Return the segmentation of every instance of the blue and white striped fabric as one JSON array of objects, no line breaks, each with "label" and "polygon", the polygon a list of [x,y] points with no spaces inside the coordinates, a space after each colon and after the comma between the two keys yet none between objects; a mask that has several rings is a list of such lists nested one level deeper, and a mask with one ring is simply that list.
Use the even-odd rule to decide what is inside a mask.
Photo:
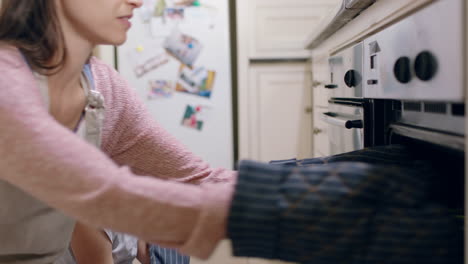
[{"label": "blue and white striped fabric", "polygon": [[333,264],[337,263],[382,264],[425,263],[442,264],[463,263],[463,222],[456,219],[449,207],[433,197],[433,180],[442,177],[450,180],[459,175],[445,175],[434,168],[434,162],[419,159],[401,146],[386,146],[331,157],[303,160],[276,161],[272,164],[265,164],[251,161],[240,161],[238,179],[228,222],[228,236],[232,241],[234,255],[286,260],[308,264]]},{"label": "blue and white striped fabric", "polygon": [[188,264],[190,263],[190,259],[188,256],[182,255],[177,251],[173,249],[164,248],[157,245],[150,245],[149,249],[150,257],[150,263],[153,264]]}]

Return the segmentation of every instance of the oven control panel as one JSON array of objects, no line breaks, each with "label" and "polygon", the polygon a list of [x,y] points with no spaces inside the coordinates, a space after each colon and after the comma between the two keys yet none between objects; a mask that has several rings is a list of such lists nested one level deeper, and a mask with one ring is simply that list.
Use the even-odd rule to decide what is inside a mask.
[{"label": "oven control panel", "polygon": [[411,100],[425,101],[464,102],[463,75],[463,0],[446,0],[436,2],[380,32],[364,40],[364,65],[363,98],[369,98]]},{"label": "oven control panel", "polygon": [[329,58],[330,76],[329,83],[324,86],[330,90],[330,97],[335,98],[362,98],[363,64],[363,44],[361,42],[332,56]]}]

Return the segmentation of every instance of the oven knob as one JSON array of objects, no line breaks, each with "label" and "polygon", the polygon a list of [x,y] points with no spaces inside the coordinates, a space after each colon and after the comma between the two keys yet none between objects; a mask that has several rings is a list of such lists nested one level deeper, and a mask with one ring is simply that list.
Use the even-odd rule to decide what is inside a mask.
[{"label": "oven knob", "polygon": [[345,84],[349,87],[354,87],[358,86],[361,82],[361,77],[358,71],[354,70],[350,70],[346,72],[344,79]]},{"label": "oven knob", "polygon": [[422,51],[416,58],[414,68],[416,75],[420,80],[424,81],[428,81],[432,79],[436,74],[438,69],[438,65],[436,57],[433,54],[428,51]]},{"label": "oven knob", "polygon": [[411,74],[410,59],[407,57],[402,57],[397,60],[397,61],[394,66],[394,73],[397,80],[402,83],[407,83],[411,81]]},{"label": "oven knob", "polygon": [[358,128],[363,128],[363,121],[361,120],[348,120],[350,121],[346,121],[345,126],[347,129]]}]

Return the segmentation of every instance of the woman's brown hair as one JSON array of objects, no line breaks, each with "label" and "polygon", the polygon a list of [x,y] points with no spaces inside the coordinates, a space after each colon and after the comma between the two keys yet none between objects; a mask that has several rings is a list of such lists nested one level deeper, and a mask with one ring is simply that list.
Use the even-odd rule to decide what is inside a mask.
[{"label": "woman's brown hair", "polygon": [[64,43],[64,39],[58,19],[54,0],[1,0],[0,19],[0,41],[17,47],[22,53],[28,62],[34,70],[43,71],[56,70],[63,66],[66,58],[66,51]]}]

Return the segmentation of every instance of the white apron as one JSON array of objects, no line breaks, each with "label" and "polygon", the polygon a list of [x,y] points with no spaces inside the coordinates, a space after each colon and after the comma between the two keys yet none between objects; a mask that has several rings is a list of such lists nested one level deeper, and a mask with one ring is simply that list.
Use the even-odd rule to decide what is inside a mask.
[{"label": "white apron", "polygon": [[[73,230],[75,221],[69,217],[38,200],[14,186],[0,179],[0,264],[52,264],[67,251]],[[101,143],[101,129],[104,117],[104,101],[102,95],[94,89],[94,82],[89,65],[85,65],[81,82],[88,101],[85,109],[84,116],[79,123],[76,133],[90,143],[99,148]],[[49,101],[47,79],[43,76],[35,74],[38,80],[40,89],[44,99],[45,106],[49,107]]]}]

